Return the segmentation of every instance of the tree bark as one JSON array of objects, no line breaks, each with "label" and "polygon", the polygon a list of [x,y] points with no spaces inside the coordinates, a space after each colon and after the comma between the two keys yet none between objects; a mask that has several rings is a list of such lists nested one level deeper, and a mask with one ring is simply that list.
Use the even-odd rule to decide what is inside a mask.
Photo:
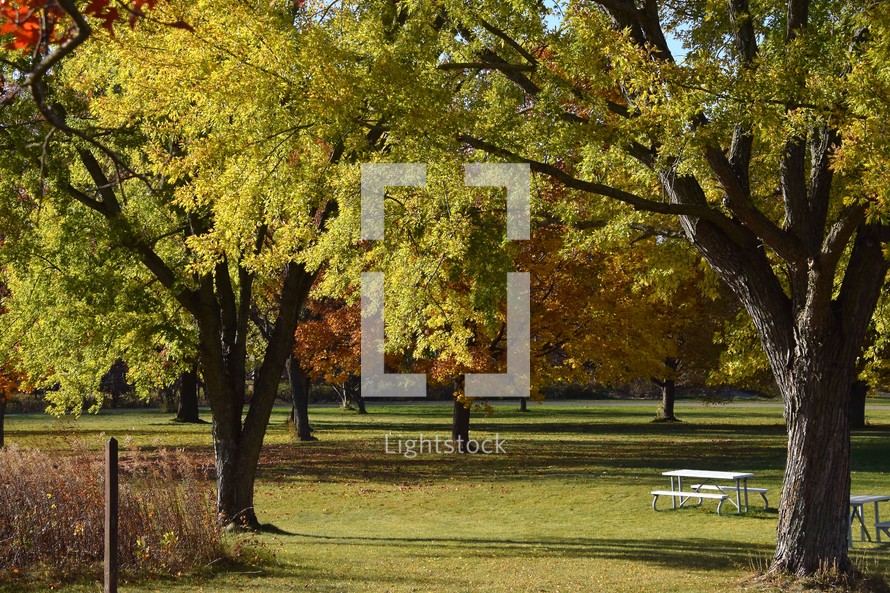
[{"label": "tree bark", "polygon": [[853,369],[815,374],[830,367],[821,363],[811,364],[814,374],[793,379],[785,389],[788,454],[777,531],[777,546],[772,571],[802,576],[815,574],[824,569],[835,569],[842,574],[850,572],[853,567],[848,557],[847,531],[849,527],[850,465],[850,436],[848,418],[849,377]]},{"label": "tree bark", "polygon": [[849,423],[851,429],[862,429],[866,427],[865,418],[865,407],[868,388],[868,384],[864,381],[858,380],[853,382],[851,388],[849,412]]},{"label": "tree bark", "polygon": [[179,400],[176,421],[186,423],[200,423],[198,399],[198,380],[197,367],[193,366],[192,368],[181,374],[179,381]]},{"label": "tree bark", "polygon": [[292,355],[287,362],[287,372],[291,390],[293,403],[291,417],[299,441],[314,441],[319,439],[312,436],[308,413],[308,405],[311,386],[311,382],[306,374],[302,369],[296,356]]},{"label": "tree bark", "polygon": [[469,408],[455,398],[453,410],[452,431],[452,441],[457,452],[462,453],[467,453],[467,448],[466,444],[469,440],[470,420],[471,413]]},{"label": "tree bark", "polygon": [[7,396],[3,395],[0,395],[0,448],[5,447],[5,415],[8,401],[7,400]]}]

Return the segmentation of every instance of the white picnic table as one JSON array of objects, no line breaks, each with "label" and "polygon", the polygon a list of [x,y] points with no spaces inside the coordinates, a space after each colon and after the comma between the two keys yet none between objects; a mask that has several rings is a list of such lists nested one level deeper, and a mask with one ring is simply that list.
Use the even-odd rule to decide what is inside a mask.
[{"label": "white picnic table", "polygon": [[874,524],[876,537],[876,541],[881,542],[881,530],[887,531],[890,523],[880,522],[879,507],[879,502],[890,501],[890,495],[850,495],[850,501],[851,510],[850,521],[850,528],[848,534],[849,543],[852,548],[853,544],[852,531],[854,520],[858,520],[860,524],[860,541],[872,541],[864,520],[864,514],[863,507],[872,502],[874,506]]},{"label": "white picnic table", "polygon": [[[670,496],[672,500],[672,508],[682,507],[691,499],[697,499],[700,505],[703,498],[710,498],[719,499],[718,514],[720,514],[722,505],[725,500],[729,500],[737,509],[737,513],[748,512],[748,495],[749,491],[747,480],[756,476],[751,472],[721,471],[681,469],[664,472],[661,475],[670,477],[671,483],[671,491],[654,491],[653,509],[657,510],[656,503],[659,496]],[[683,491],[683,478],[699,482],[692,485],[690,491]],[[765,488],[751,489],[760,494],[768,507]],[[723,484],[719,482],[729,482],[732,484]],[[713,491],[713,493],[701,491]]]}]

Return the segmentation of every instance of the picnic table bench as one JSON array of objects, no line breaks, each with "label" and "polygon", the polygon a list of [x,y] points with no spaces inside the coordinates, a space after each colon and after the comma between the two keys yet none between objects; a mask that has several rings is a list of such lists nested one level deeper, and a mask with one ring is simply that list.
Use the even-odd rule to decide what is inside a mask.
[{"label": "picnic table bench", "polygon": [[[657,490],[650,493],[654,496],[652,504],[653,510],[657,511],[657,501],[660,496],[671,497],[675,499],[681,499],[678,507],[683,507],[690,498],[698,498],[697,506],[701,505],[704,499],[712,499],[721,500],[718,504],[717,511],[718,515],[722,514],[722,505],[730,496],[724,493],[686,492],[675,490]],[[677,508],[676,500],[673,500],[673,508]]]}]

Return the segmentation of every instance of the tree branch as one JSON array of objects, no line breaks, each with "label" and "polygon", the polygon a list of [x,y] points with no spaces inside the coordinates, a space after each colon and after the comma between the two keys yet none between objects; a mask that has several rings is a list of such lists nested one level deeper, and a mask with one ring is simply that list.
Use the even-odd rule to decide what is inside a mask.
[{"label": "tree branch", "polygon": [[482,70],[487,69],[496,70],[504,72],[531,72],[535,70],[535,66],[530,64],[513,64],[505,62],[501,63],[479,62],[450,62],[437,65],[437,69],[444,70]]},{"label": "tree branch", "polygon": [[724,191],[725,196],[724,205],[746,226],[757,235],[784,260],[789,263],[800,262],[805,256],[799,243],[795,238],[775,224],[754,206],[747,191],[734,170],[730,162],[719,148],[711,146],[705,149],[705,155],[710,167],[714,172]]},{"label": "tree branch", "polygon": [[847,209],[839,215],[839,220],[834,224],[825,237],[821,249],[821,263],[824,270],[834,277],[834,271],[852,235],[865,219],[866,207],[862,205],[857,205]]},{"label": "tree branch", "polygon": [[227,260],[224,256],[222,261],[216,264],[214,271],[214,277],[216,288],[216,292],[219,303],[223,333],[223,339],[226,344],[234,344],[239,337],[237,333],[238,320],[236,310],[236,305],[233,285],[231,279]]},{"label": "tree branch", "polygon": [[519,162],[528,163],[533,171],[544,174],[560,182],[567,187],[615,199],[630,205],[639,210],[706,219],[728,232],[730,236],[737,235],[735,224],[717,211],[710,208],[705,205],[663,202],[642,197],[632,193],[605,185],[579,179],[552,165],[527,158],[477,138],[464,134],[459,134],[458,140],[474,148]]},{"label": "tree branch", "polygon": [[176,300],[189,312],[196,315],[195,292],[181,287],[176,275],[151,246],[138,235],[121,215],[121,210],[110,184],[92,154],[85,150],[79,151],[85,166],[99,189],[102,200],[96,200],[69,183],[65,189],[76,200],[104,217],[112,228],[119,230],[121,241],[138,255],[143,263],[164,287],[170,290]]},{"label": "tree branch", "polygon": [[806,231],[811,228],[809,205],[807,201],[807,189],[805,173],[806,147],[804,139],[799,137],[793,137],[787,141],[780,165],[780,179],[786,217],[786,227],[800,239],[806,239]]},{"label": "tree branch", "polygon": [[483,18],[480,15],[479,20],[481,25],[488,31],[501,39],[518,53],[532,65],[537,65],[538,61],[533,55],[526,50],[515,40],[500,29],[489,23]]},{"label": "tree branch", "polygon": [[814,229],[820,234],[825,227],[828,214],[830,198],[830,191],[833,180],[833,172],[831,168],[831,156],[833,152],[841,142],[840,136],[835,129],[824,129],[814,133],[810,143],[811,159],[810,187],[808,200]]}]

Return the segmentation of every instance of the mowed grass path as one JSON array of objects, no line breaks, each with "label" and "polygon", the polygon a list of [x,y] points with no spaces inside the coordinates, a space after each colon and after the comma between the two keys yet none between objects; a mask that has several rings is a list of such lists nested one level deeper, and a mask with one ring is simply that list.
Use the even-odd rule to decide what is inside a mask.
[{"label": "mowed grass path", "polygon": [[[530,404],[528,413],[498,405],[492,417],[474,413],[472,437],[506,439],[506,455],[420,455],[411,459],[385,452],[386,434],[393,450],[395,439],[450,435],[450,405],[371,406],[364,417],[332,408],[311,409],[318,443],[293,443],[285,424],[286,408],[276,409],[266,441],[256,498],[258,516],[278,530],[258,537],[276,556],[272,565],[190,581],[159,581],[125,585],[121,591],[220,592],[419,592],[468,593],[699,592],[744,590],[744,579],[767,565],[775,540],[776,511],[785,456],[785,432],[780,407],[678,406],[683,425],[651,424],[656,403],[634,406],[552,405]],[[14,415],[7,419],[7,440],[23,447],[64,448],[75,438],[99,452],[104,437],[117,436],[125,450],[183,446],[210,467],[210,426],[174,425],[166,414],[150,411],[121,411],[59,422],[40,415]],[[659,472],[680,468],[753,471],[758,475],[751,485],[768,487],[771,510],[764,511],[755,494],[748,516],[718,516],[713,500],[698,508],[653,513],[649,491],[669,486]],[[853,492],[889,494],[890,406],[868,410],[869,428],[853,435]],[[861,544],[853,555],[868,571],[890,575],[890,545]],[[99,585],[66,587],[68,593],[102,590]]]}]

